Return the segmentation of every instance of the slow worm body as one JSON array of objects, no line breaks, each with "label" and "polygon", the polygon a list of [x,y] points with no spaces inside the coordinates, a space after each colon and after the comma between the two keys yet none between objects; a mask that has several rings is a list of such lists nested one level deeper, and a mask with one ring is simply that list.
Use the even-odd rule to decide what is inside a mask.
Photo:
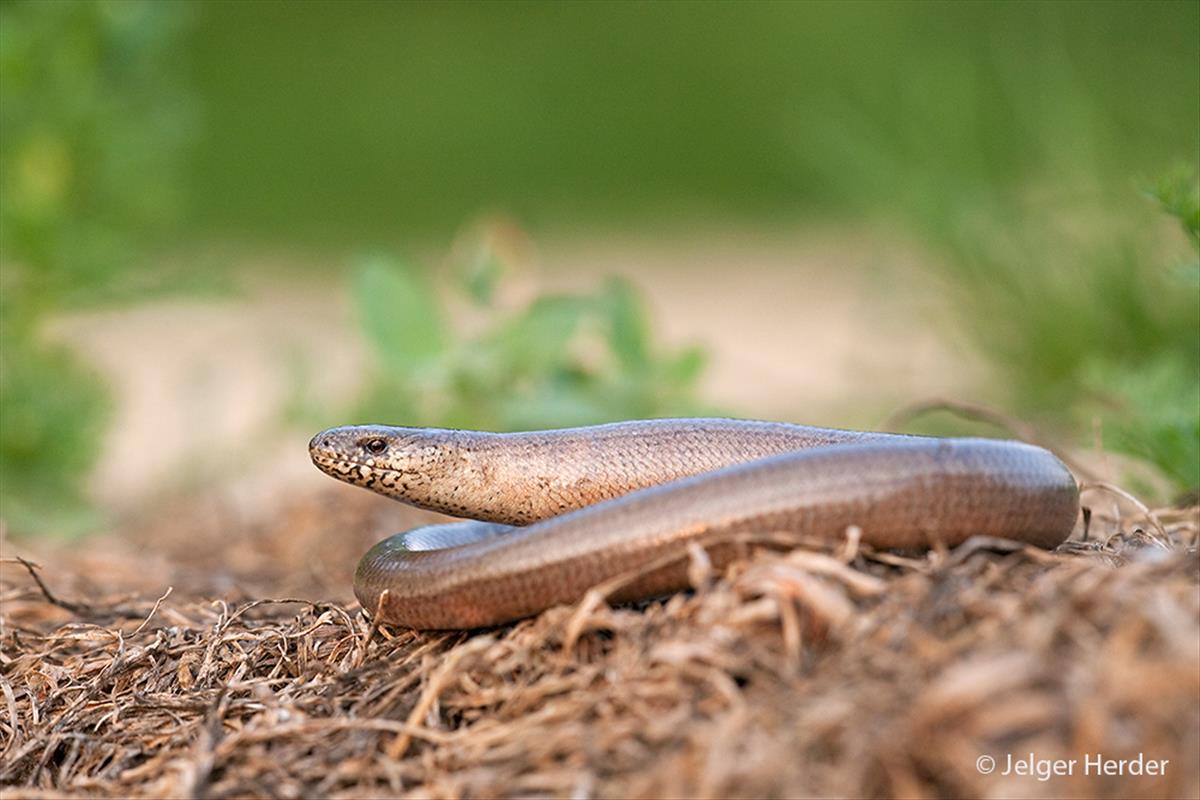
[{"label": "slow worm body", "polygon": [[1078,490],[1070,471],[1049,451],[1019,442],[977,439],[939,439],[726,419],[674,419],[631,422],[560,430],[508,434],[379,426],[346,426],[321,432],[310,443],[311,460],[329,475],[420,507],[476,520],[422,528],[388,538],[365,554],[356,572],[355,591],[365,610],[381,609],[384,620],[419,629],[470,628],[507,622],[580,598],[590,587],[621,575],[634,575],[610,596],[617,601],[645,598],[686,587],[687,545],[694,541],[704,545],[718,568],[733,555],[727,542],[742,533],[786,533],[800,538],[837,540],[851,524],[861,529],[863,542],[877,547],[907,549],[957,544],[976,534],[1003,537],[1050,548],[1071,534],[1079,509]]}]

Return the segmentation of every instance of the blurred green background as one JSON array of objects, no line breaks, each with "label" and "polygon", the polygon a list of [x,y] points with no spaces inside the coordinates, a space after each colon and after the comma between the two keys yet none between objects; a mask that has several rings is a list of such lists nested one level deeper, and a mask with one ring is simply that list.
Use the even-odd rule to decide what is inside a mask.
[{"label": "blurred green background", "polygon": [[[278,247],[315,254],[293,267],[324,263],[353,293],[376,358],[376,378],[357,410],[427,423],[519,427],[705,410],[695,387],[704,354],[658,348],[635,288],[618,282],[576,299],[545,297],[515,312],[496,308],[492,287],[504,278],[503,261],[483,252],[462,265],[461,295],[489,312],[487,329],[469,336],[451,329],[422,267],[396,255],[438,245],[483,212],[503,211],[531,235],[684,237],[714,227],[753,231],[826,223],[895,229],[921,244],[999,377],[993,406],[1086,439],[1101,425],[1106,445],[1155,464],[1179,493],[1200,485],[1200,215],[1196,174],[1200,141],[1200,3],[743,3],[23,2],[0,4],[0,513],[16,529],[86,526],[88,505],[81,488],[112,410],[103,384],[79,359],[42,335],[46,322],[71,309],[222,289],[231,282],[230,260],[211,256],[213,242],[233,252]],[[580,331],[599,332],[605,358],[581,359],[570,345]]]}]

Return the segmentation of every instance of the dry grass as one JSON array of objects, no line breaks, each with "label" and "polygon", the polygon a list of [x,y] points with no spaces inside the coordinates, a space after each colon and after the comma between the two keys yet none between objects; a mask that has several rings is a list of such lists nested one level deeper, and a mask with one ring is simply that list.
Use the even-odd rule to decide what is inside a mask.
[{"label": "dry grass", "polygon": [[[475,633],[421,634],[371,626],[350,598],[349,575],[368,538],[403,524],[405,512],[338,489],[261,527],[195,507],[178,508],[132,536],[31,552],[6,542],[0,670],[0,781],[5,797],[629,796],[1196,797],[1200,792],[1200,604],[1196,508],[1118,518],[1112,493],[1094,492],[1090,537],[1052,554],[999,541],[977,541],[948,552],[907,559],[852,546],[778,553],[751,551],[723,575],[708,575],[696,558],[697,592],[614,610],[593,599],[512,626]],[[1068,777],[981,775],[975,759],[989,753],[1003,766],[1008,755],[1079,761]],[[1164,775],[1084,775],[1085,755],[1168,760]],[[55,604],[12,556],[34,557]]]}]

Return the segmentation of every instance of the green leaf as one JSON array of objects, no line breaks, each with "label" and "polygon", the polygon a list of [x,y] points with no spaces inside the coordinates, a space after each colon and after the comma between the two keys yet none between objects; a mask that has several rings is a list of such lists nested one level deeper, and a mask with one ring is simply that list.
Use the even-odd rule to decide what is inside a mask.
[{"label": "green leaf", "polygon": [[691,388],[700,377],[707,364],[707,354],[699,348],[693,347],[680,353],[675,357],[665,362],[663,377],[668,384],[675,388]]},{"label": "green leaf", "polygon": [[466,295],[476,304],[485,307],[491,306],[497,286],[504,271],[503,264],[489,252],[481,255],[460,272],[460,278]]},{"label": "green leaf", "polygon": [[1185,165],[1181,165],[1159,178],[1154,184],[1145,190],[1156,201],[1165,212],[1177,219],[1195,249],[1200,250],[1200,185],[1195,168]]},{"label": "green leaf", "polygon": [[503,351],[501,356],[510,367],[523,373],[541,374],[561,368],[565,363],[570,342],[590,305],[580,298],[566,297],[544,297],[537,300],[503,332],[498,341]]},{"label": "green leaf", "polygon": [[1111,364],[1098,359],[1084,369],[1086,384],[1097,401],[1083,409],[1091,418],[1098,418],[1104,423],[1106,444],[1154,464],[1173,481],[1180,492],[1200,488],[1200,384],[1197,380],[1195,366],[1167,354],[1157,359],[1127,364]]},{"label": "green leaf", "polygon": [[607,282],[605,293],[609,316],[609,336],[610,346],[617,357],[623,369],[633,371],[644,369],[649,361],[649,328],[643,308],[628,281],[614,277]]},{"label": "green leaf", "polygon": [[429,368],[445,350],[448,337],[436,296],[427,281],[413,269],[385,256],[375,255],[363,259],[357,267],[354,277],[354,297],[363,330],[390,370],[409,374]]},{"label": "green leaf", "polygon": [[[611,281],[604,289],[581,295],[542,296],[517,312],[491,307],[486,330],[467,341],[446,341],[436,298],[418,273],[403,269],[384,257],[364,261],[355,276],[355,295],[367,334],[394,369],[374,378],[359,407],[360,417],[445,426],[507,430],[555,427],[688,412],[700,408],[693,395],[695,384],[704,366],[703,354],[694,349],[657,355],[643,310],[634,289],[622,281]],[[512,277],[503,270],[495,272],[499,287],[486,288],[476,299],[484,299]],[[455,282],[453,287],[465,295],[473,291],[467,282]],[[433,368],[413,379],[412,371],[426,365]],[[413,352],[412,341],[427,342],[426,349]],[[404,308],[402,319],[396,319],[397,308]]]}]

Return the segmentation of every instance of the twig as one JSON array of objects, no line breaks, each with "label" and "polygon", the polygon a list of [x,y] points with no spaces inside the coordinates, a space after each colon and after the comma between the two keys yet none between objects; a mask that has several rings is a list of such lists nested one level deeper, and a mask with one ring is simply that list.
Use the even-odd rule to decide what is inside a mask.
[{"label": "twig", "polygon": [[20,556],[16,556],[15,560],[22,564],[36,583],[46,600],[51,604],[82,616],[96,616],[94,607],[87,604],[77,603],[60,599],[50,591],[48,587],[40,577],[37,571],[41,566],[32,563]]},{"label": "twig", "polygon": [[[82,617],[100,619],[117,617],[134,618],[146,616],[144,606],[140,607],[129,605],[116,605],[104,607],[87,603],[64,600],[53,594],[37,572],[42,566],[32,563],[19,555],[12,559],[22,564],[36,583],[47,602]],[[155,613],[162,601],[172,591],[169,587],[167,592],[155,603],[150,613]],[[140,632],[145,623],[134,632]]]},{"label": "twig", "polygon": [[142,623],[135,629],[131,635],[135,635],[141,632],[150,621],[158,610],[161,604],[173,591],[173,587],[169,586],[164,594],[156,600],[151,610]]},{"label": "twig", "polygon": [[981,551],[987,551],[1000,554],[1009,554],[1023,551],[1029,546],[1025,543],[1001,537],[977,535],[971,537],[953,549],[942,565],[943,569],[956,566],[966,561],[973,555]]},{"label": "twig", "polygon": [[389,589],[384,589],[381,593],[377,601],[375,612],[372,616],[370,625],[360,642],[358,655],[355,660],[354,667],[356,669],[361,666],[365,659],[370,642],[381,623],[382,617],[382,611],[386,603],[390,593]]},{"label": "twig", "polygon": [[887,417],[882,426],[886,429],[894,429],[915,418],[934,411],[946,411],[966,419],[988,423],[1004,429],[1016,438],[1051,450],[1077,475],[1089,481],[1095,481],[1099,478],[1093,471],[1051,445],[1033,426],[986,406],[943,398],[932,398],[902,407]]},{"label": "twig", "polygon": [[1101,481],[1095,481],[1081,486],[1079,491],[1096,490],[1106,491],[1127,501],[1140,511],[1151,524],[1158,535],[1149,537],[1157,544],[1166,549],[1170,549],[1170,538],[1162,522],[1152,510],[1136,497],[1126,490],[1113,484]]}]

